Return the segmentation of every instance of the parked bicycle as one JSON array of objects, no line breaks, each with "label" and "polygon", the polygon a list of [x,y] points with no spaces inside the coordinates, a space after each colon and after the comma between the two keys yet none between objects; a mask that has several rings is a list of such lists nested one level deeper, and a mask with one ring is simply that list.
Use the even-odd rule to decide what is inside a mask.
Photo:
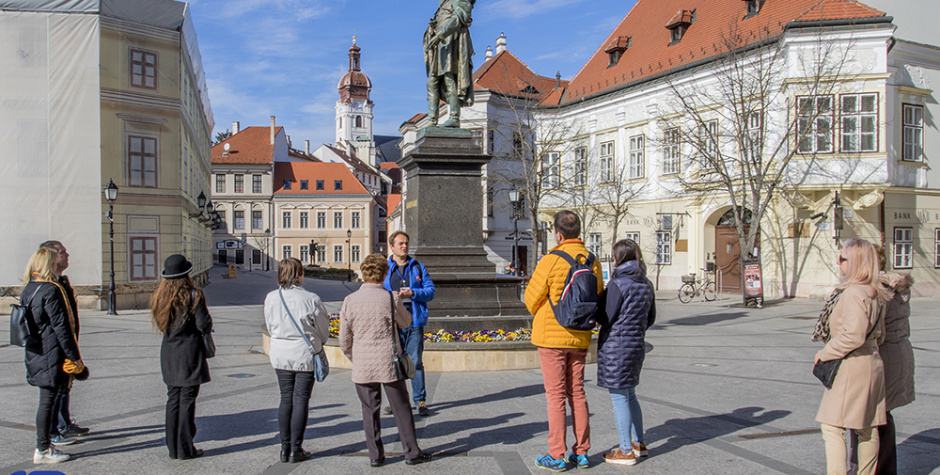
[{"label": "parked bicycle", "polygon": [[698,279],[696,274],[694,273],[682,277],[683,284],[678,291],[679,300],[683,303],[689,303],[695,296],[702,295],[706,301],[714,301],[717,297],[717,288],[716,284],[711,278],[711,274],[705,268],[700,268],[704,274],[704,279]]}]

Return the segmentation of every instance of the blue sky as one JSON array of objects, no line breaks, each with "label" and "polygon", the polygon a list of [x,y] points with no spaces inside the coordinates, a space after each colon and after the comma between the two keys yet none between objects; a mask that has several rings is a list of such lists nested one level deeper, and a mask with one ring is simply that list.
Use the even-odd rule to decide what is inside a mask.
[{"label": "blue sky", "polygon": [[[244,126],[268,126],[271,114],[276,116],[278,125],[284,125],[296,148],[302,148],[304,140],[311,140],[311,148],[334,141],[334,105],[338,97],[336,85],[348,68],[348,52],[354,32],[362,52],[362,69],[373,82],[371,97],[375,105],[375,134],[397,136],[400,123],[426,109],[425,70],[422,53],[422,34],[437,7],[437,0],[377,0],[353,2],[342,0],[191,0],[190,4],[207,79],[216,126],[214,133],[230,129],[233,120]],[[610,2],[582,0],[478,0],[474,8],[471,34],[475,50],[474,69],[483,63],[486,46],[493,46],[501,31],[506,33],[509,49],[538,74],[553,77],[558,70],[564,79],[571,79],[635,3],[629,0],[612,9]]]}]

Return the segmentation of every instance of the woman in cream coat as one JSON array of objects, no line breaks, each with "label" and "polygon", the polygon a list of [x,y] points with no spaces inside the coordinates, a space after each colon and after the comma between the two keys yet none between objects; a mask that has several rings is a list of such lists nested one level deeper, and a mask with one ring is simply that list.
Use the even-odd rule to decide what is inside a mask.
[{"label": "woman in cream coat", "polygon": [[[280,461],[295,463],[308,459],[310,455],[302,446],[308,417],[310,397],[315,380],[313,354],[319,352],[329,335],[329,320],[327,311],[323,303],[317,295],[304,289],[301,285],[303,278],[303,265],[297,258],[288,258],[281,261],[278,270],[279,289],[271,292],[266,297],[264,307],[265,322],[271,338],[269,353],[270,361],[276,373],[280,392],[278,419],[281,444]],[[306,339],[313,345],[312,350],[308,345]],[[297,327],[304,331],[304,335],[300,334]]]},{"label": "woman in cream coat", "polygon": [[821,424],[827,459],[827,474],[842,475],[846,473],[847,457],[845,429],[854,429],[858,436],[859,475],[874,474],[878,451],[878,436],[875,427],[886,423],[885,404],[884,367],[877,348],[884,338],[884,322],[881,316],[887,293],[878,280],[879,274],[877,251],[871,243],[861,239],[853,238],[847,240],[840,254],[839,265],[843,277],[836,288],[841,290],[828,321],[829,337],[825,347],[816,354],[815,361],[843,360],[831,388],[825,390],[816,419]]},{"label": "woman in cream coat", "polygon": [[381,402],[381,390],[383,385],[392,409],[407,464],[412,465],[425,462],[431,459],[431,455],[421,451],[417,443],[414,422],[405,381],[397,379],[392,361],[393,352],[402,353],[400,343],[393,328],[393,321],[399,328],[411,325],[412,317],[405,308],[397,293],[385,290],[382,281],[387,273],[388,267],[385,257],[380,254],[373,254],[364,259],[360,267],[364,282],[359,290],[347,296],[344,300],[340,314],[339,344],[342,351],[352,363],[352,378],[362,407],[363,425],[372,468],[382,466],[385,462],[385,454],[381,436],[380,414]]}]

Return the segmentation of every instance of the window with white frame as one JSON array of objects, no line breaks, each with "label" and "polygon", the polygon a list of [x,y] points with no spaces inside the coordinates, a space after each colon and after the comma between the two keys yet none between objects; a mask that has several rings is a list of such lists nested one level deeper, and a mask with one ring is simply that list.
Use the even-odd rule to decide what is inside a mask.
[{"label": "window with white frame", "polygon": [[935,267],[940,268],[940,227],[935,230]]},{"label": "window with white frame", "polygon": [[716,157],[718,146],[718,120],[708,120],[699,126],[699,146],[700,154],[705,157]]},{"label": "window with white frame", "polygon": [[305,229],[309,228],[309,212],[305,211],[300,211],[299,214],[299,226],[301,229]]},{"label": "window with white frame", "polygon": [[234,210],[233,217],[234,229],[239,230],[243,230],[245,227],[244,210]]},{"label": "window with white frame", "polygon": [[262,175],[252,175],[252,193],[262,193]]},{"label": "window with white frame", "polygon": [[129,280],[134,281],[158,280],[157,267],[157,237],[129,237],[130,253]]},{"label": "window with white frame", "polygon": [[894,268],[912,268],[913,264],[913,228],[909,227],[894,227]]},{"label": "window with white frame", "polygon": [[588,251],[592,253],[596,256],[601,256],[602,237],[600,233],[589,233],[587,247]]},{"label": "window with white frame", "polygon": [[326,227],[326,212],[324,211],[318,211],[317,214],[317,228],[320,229],[325,229]]},{"label": "window with white frame", "polygon": [[588,165],[587,158],[587,147],[577,147],[574,151],[574,186],[583,186],[587,185],[587,169]]},{"label": "window with white frame", "polygon": [[361,212],[359,211],[352,211],[351,214],[351,228],[354,229],[360,229],[361,225]]},{"label": "window with white frame", "polygon": [[656,264],[663,265],[671,265],[672,243],[672,231],[656,231]]},{"label": "window with white frame", "polygon": [[234,174],[234,193],[244,193],[244,174]]},{"label": "window with white frame", "polygon": [[831,95],[820,96],[798,97],[797,102],[798,126],[798,153],[833,153],[833,99]]},{"label": "window with white frame", "polygon": [[291,228],[292,211],[283,211],[282,214],[282,228],[287,229]]},{"label": "window with white frame", "polygon": [[216,174],[216,193],[225,193],[226,183],[226,179],[224,174]]},{"label": "window with white frame", "polygon": [[542,176],[542,187],[546,189],[551,189],[559,187],[560,163],[560,153],[556,152],[546,152],[542,158],[541,170]]},{"label": "window with white frame", "polygon": [[614,141],[600,143],[600,183],[607,183],[615,181],[615,174],[614,170],[615,162]]},{"label": "window with white frame", "polygon": [[252,228],[256,230],[263,229],[262,210],[252,210]]},{"label": "window with white frame", "polygon": [[356,263],[360,262],[361,250],[361,249],[360,245],[351,245],[351,262]]},{"label": "window with white frame", "polygon": [[640,233],[638,232],[628,232],[626,233],[625,234],[625,239],[628,239],[633,241],[638,244],[640,243],[639,238],[640,240]]},{"label": "window with white frame", "polygon": [[222,210],[218,210],[219,215],[222,225],[220,230],[223,231],[227,229],[226,214],[226,212],[223,208]]},{"label": "window with white frame", "polygon": [[902,159],[906,161],[922,161],[923,157],[924,111],[923,106],[908,104],[903,104],[903,146]]},{"label": "window with white frame", "polygon": [[343,227],[343,213],[341,212],[334,212],[334,221],[333,228],[336,229],[342,229]]},{"label": "window with white frame", "polygon": [[643,178],[645,173],[644,167],[645,143],[645,135],[637,135],[629,138],[629,178],[633,179],[638,178]]},{"label": "window with white frame", "polygon": [[305,263],[309,261],[309,246],[307,245],[300,245],[299,248],[299,260],[303,263]]},{"label": "window with white frame", "polygon": [[878,94],[846,94],[840,96],[841,131],[842,141],[841,152],[868,152],[877,150],[877,136]]},{"label": "window with white frame", "polygon": [[679,128],[671,128],[664,131],[663,142],[663,174],[676,174],[680,172],[680,146],[681,142]]},{"label": "window with white frame", "polygon": [[141,88],[155,90],[158,88],[157,77],[157,53],[138,49],[130,49],[130,63],[129,61],[131,86]]},{"label": "window with white frame", "polygon": [[324,245],[320,245],[317,249],[317,262],[320,263],[325,263],[327,259],[326,255],[327,251],[326,246]]},{"label": "window with white frame", "polygon": [[292,255],[292,245],[288,244],[286,244],[282,246],[282,260],[290,258]]},{"label": "window with white frame", "polygon": [[334,254],[333,259],[334,263],[340,263],[344,262],[343,259],[343,245],[334,245],[333,250]]},{"label": "window with white frame", "polygon": [[157,138],[151,137],[128,135],[128,169],[129,179],[128,183],[130,186],[147,187],[157,187],[157,165],[158,143]]}]

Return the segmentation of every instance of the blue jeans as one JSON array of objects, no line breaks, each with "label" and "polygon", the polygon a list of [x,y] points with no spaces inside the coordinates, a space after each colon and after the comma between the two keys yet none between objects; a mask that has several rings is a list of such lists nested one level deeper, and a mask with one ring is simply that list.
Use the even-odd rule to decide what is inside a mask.
[{"label": "blue jeans", "polygon": [[412,358],[416,368],[416,374],[411,382],[413,395],[412,395],[415,405],[426,400],[425,376],[424,374],[423,359],[424,344],[423,342],[424,326],[416,328],[412,327],[405,328],[399,330],[399,334],[404,351]]},{"label": "blue jeans", "polygon": [[642,412],[635,393],[635,386],[622,389],[608,389],[611,397],[619,438],[621,453],[629,453],[632,449],[632,440],[635,440],[637,444],[643,443],[643,431]]}]

